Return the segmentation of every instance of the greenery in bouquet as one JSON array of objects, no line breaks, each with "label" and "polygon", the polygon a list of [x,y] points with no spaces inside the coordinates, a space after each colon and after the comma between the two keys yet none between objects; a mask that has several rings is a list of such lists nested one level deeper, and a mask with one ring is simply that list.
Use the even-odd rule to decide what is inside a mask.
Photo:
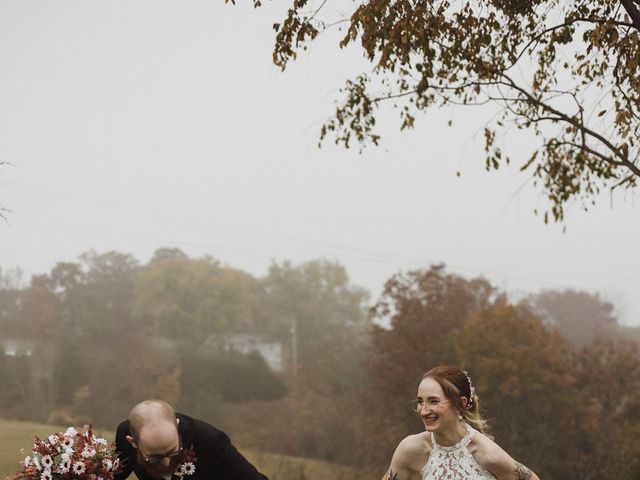
[{"label": "greenery in bouquet", "polygon": [[64,433],[53,433],[45,440],[35,437],[31,455],[25,457],[20,471],[7,480],[113,480],[114,474],[118,472],[120,467],[114,444],[94,435],[90,425],[85,425],[81,432],[70,426]]}]

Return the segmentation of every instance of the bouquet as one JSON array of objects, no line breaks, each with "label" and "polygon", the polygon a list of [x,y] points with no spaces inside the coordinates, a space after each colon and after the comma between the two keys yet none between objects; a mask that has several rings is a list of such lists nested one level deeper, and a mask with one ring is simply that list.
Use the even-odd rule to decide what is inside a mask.
[{"label": "bouquet", "polygon": [[85,425],[82,432],[71,427],[63,433],[54,433],[45,440],[35,437],[31,455],[26,457],[22,464],[22,469],[7,480],[113,480],[114,474],[118,472],[120,467],[114,444],[110,444],[103,438],[97,437],[93,434],[91,425]]}]

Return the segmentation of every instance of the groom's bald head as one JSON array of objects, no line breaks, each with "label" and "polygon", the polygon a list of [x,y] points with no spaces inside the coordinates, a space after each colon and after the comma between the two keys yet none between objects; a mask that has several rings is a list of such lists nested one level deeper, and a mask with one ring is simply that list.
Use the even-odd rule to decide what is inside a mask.
[{"label": "groom's bald head", "polygon": [[176,415],[172,407],[167,403],[161,400],[150,399],[142,402],[133,407],[129,415],[130,432],[137,442],[143,436],[161,432],[174,431],[177,427]]}]

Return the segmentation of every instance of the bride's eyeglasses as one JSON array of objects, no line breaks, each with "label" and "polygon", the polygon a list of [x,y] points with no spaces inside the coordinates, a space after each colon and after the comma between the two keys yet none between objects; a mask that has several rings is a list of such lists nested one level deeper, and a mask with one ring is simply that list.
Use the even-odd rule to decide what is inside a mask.
[{"label": "bride's eyeglasses", "polygon": [[411,402],[412,410],[417,413],[420,413],[425,405],[427,405],[435,409],[439,409],[451,401],[450,400],[428,399],[426,402],[422,399],[416,399]]}]

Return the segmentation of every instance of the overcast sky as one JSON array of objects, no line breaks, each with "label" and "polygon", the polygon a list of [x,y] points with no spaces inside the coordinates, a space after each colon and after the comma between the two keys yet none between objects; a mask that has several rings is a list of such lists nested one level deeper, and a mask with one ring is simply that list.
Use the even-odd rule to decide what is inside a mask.
[{"label": "overcast sky", "polygon": [[[414,132],[400,133],[392,114],[381,123],[383,145],[360,153],[327,145],[317,149],[319,127],[331,113],[344,81],[367,66],[357,49],[338,50],[338,32],[327,33],[283,73],[271,63],[274,21],[280,21],[289,2],[277,0],[256,11],[244,0],[234,7],[220,0],[158,1],[57,1],[1,0],[0,13],[0,160],[11,164],[0,167],[0,205],[10,210],[0,225],[0,268],[22,267],[27,274],[48,272],[57,261],[72,261],[87,249],[128,251],[145,263],[159,246],[178,247],[191,256],[211,255],[224,263],[259,276],[265,274],[271,260],[301,262],[322,257],[344,263],[354,283],[370,289],[374,300],[392,273],[444,261],[450,270],[468,277],[482,275],[515,296],[550,288],[575,288],[599,293],[613,304],[622,323],[640,325],[640,199],[630,193],[602,196],[597,206],[585,214],[578,204],[568,209],[564,225],[545,225],[532,211],[546,208],[544,196],[515,165],[493,174],[483,171],[482,129],[492,112],[472,109],[440,110],[419,117]],[[510,136],[504,139],[516,164],[531,155],[531,142]]]}]

